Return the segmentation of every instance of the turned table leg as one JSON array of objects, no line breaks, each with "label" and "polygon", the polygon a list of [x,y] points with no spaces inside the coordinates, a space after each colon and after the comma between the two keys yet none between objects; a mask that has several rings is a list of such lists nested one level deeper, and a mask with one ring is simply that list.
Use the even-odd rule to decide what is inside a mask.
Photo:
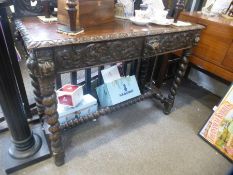
[{"label": "turned table leg", "polygon": [[189,57],[191,53],[191,49],[187,49],[183,51],[182,57],[174,80],[169,91],[169,95],[168,96],[165,100],[164,103],[164,108],[163,112],[166,114],[170,114],[172,108],[174,103],[176,93],[178,88],[181,83],[183,77],[184,77],[188,64],[188,57]]},{"label": "turned table leg", "polygon": [[48,125],[49,125],[49,129],[48,129],[50,133],[49,138],[51,142],[51,148],[55,159],[55,163],[58,167],[65,163],[64,162],[64,156],[65,156],[62,144],[62,141],[60,128],[60,124],[58,120],[57,104],[57,100],[56,93],[54,90],[54,86],[55,76],[51,75],[53,76],[48,76],[40,78],[39,79],[40,88],[42,97],[42,104],[44,107],[44,114],[43,118]]},{"label": "turned table leg", "polygon": [[31,54],[29,59],[27,63],[27,65],[30,71],[30,75],[32,79],[32,84],[34,88],[35,100],[36,98],[37,105],[39,112],[44,120],[49,126],[48,131],[49,129],[50,135],[49,133],[49,138],[51,142],[51,148],[55,159],[55,163],[58,167],[65,163],[64,162],[64,158],[65,156],[62,143],[62,140],[60,128],[60,124],[58,120],[57,103],[57,99],[55,89],[55,82],[56,76],[54,64],[53,60],[49,58],[42,58],[38,59],[34,57],[34,54]]},{"label": "turned table leg", "polygon": [[31,55],[29,59],[27,61],[27,66],[29,70],[29,75],[31,79],[31,84],[33,88],[34,97],[36,104],[37,109],[39,117],[42,118],[44,113],[44,108],[42,104],[42,100],[39,84],[37,76],[34,74],[36,74],[36,70],[37,62],[32,55]]},{"label": "turned table leg", "polygon": [[150,65],[150,61],[147,59],[142,59],[141,62],[141,66],[139,72],[140,70],[139,77],[139,86],[141,90],[141,92],[144,92],[145,88],[145,84],[147,83],[148,76],[148,72]]},{"label": "turned table leg", "polygon": [[31,84],[33,88],[34,99],[35,99],[37,110],[38,114],[40,118],[40,120],[43,116],[44,112],[44,108],[42,104],[42,98],[40,90],[39,83],[37,77],[30,73],[29,73],[31,80]]}]

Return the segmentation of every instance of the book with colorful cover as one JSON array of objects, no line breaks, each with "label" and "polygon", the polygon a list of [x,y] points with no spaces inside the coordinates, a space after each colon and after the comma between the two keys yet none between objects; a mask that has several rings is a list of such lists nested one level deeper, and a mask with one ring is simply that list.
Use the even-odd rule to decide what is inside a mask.
[{"label": "book with colorful cover", "polygon": [[230,160],[233,161],[233,84],[230,89],[217,108],[208,120],[207,122],[201,130],[199,134],[203,138],[218,150]]}]

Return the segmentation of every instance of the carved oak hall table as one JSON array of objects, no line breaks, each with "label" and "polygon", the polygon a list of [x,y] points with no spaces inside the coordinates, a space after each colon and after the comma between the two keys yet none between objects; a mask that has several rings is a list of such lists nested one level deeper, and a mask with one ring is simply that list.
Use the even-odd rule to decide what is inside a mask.
[{"label": "carved oak hall table", "polygon": [[76,125],[85,121],[90,120],[128,105],[133,104],[149,97],[153,97],[160,100],[164,105],[164,113],[169,114],[173,105],[177,89],[185,72],[188,62],[188,57],[192,48],[199,40],[200,33],[204,26],[194,24],[184,27],[147,25],[149,26],[137,26],[128,21],[122,20],[116,20],[112,22],[93,27],[88,28],[82,33],[76,36],[70,36],[57,33],[57,23],[42,23],[35,16],[16,20],[16,27],[23,39],[26,48],[30,56],[27,62],[34,89],[35,99],[37,104],[38,112],[42,115],[49,126],[51,146],[55,160],[55,164],[59,166],[64,163],[64,151],[61,139],[61,131],[63,128],[58,121],[57,104],[56,94],[54,89],[54,85],[56,74],[66,72],[88,68],[101,65],[132,60],[139,60],[149,58],[171,52],[183,50],[181,61],[176,76],[169,92],[168,97],[164,97],[158,89],[151,88],[151,90],[138,97],[114,106],[104,108],[93,114],[72,121],[70,125]]}]

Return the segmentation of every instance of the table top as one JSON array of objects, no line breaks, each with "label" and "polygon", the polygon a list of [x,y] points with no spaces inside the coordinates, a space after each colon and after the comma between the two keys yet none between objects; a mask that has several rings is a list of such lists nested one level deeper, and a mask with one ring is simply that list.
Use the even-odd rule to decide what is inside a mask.
[{"label": "table top", "polygon": [[201,19],[210,21],[221,24],[226,25],[233,27],[233,20],[231,19],[227,19],[221,16],[210,16],[204,15],[200,12],[194,12],[192,13],[188,12],[184,12],[181,14],[185,15]]},{"label": "table top", "polygon": [[58,25],[56,22],[50,23],[44,23],[40,21],[37,17],[28,17],[15,21],[17,30],[20,32],[23,39],[25,43],[26,48],[29,50],[40,48],[60,46],[75,44],[103,41],[130,38],[146,36],[162,34],[168,33],[185,32],[183,31],[198,30],[203,29],[203,26],[197,24],[193,24],[189,26],[182,27],[170,26],[161,26],[152,24],[145,26],[138,26],[127,20],[116,19],[112,22],[84,29],[84,32],[79,34],[75,36],[71,36],[64,34],[58,33],[57,30]]}]

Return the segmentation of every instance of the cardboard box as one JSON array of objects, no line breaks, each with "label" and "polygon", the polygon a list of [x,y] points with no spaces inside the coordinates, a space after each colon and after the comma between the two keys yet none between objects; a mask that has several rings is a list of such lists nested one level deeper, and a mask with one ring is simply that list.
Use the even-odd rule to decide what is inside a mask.
[{"label": "cardboard box", "polygon": [[122,77],[109,83],[106,83],[96,88],[96,89],[100,104],[102,107],[111,106],[122,102],[138,96],[141,95],[135,76],[128,76],[126,77]]},{"label": "cardboard box", "polygon": [[83,97],[83,87],[81,86],[74,85],[68,84],[66,85],[65,85],[61,88],[57,90],[57,93],[58,103],[64,105],[72,107],[77,106],[81,101]]},{"label": "cardboard box", "polygon": [[89,94],[85,95],[84,95],[82,100],[80,104],[78,106],[74,107],[69,107],[59,104],[58,103],[58,108],[57,108],[59,116],[59,122],[62,124],[67,122],[73,119],[81,117],[87,115],[91,114],[97,111],[97,107],[98,107],[97,101],[94,97]]}]

